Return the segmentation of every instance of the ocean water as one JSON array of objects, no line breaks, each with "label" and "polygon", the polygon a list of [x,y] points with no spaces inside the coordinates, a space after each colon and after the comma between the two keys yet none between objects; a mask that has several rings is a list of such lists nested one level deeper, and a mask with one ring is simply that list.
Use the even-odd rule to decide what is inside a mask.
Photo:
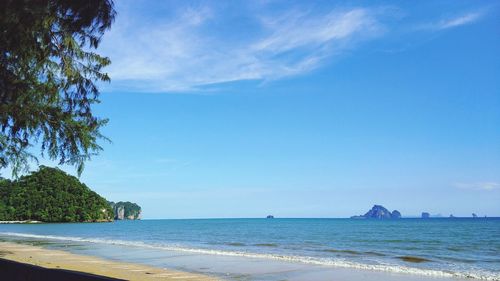
[{"label": "ocean water", "polygon": [[[411,275],[415,276],[459,279],[500,280],[500,218],[485,218],[473,219],[444,219],[355,220],[351,219],[217,219],[119,221],[112,223],[34,224],[0,225],[0,240],[42,244],[48,247],[63,247],[69,251],[111,258],[210,274],[236,280],[296,280],[284,273],[252,271],[240,266],[259,267],[272,263],[295,267],[294,273],[310,268],[323,269],[350,269]],[[245,275],[237,275],[238,271],[243,271]],[[236,260],[241,268],[234,265]]]}]

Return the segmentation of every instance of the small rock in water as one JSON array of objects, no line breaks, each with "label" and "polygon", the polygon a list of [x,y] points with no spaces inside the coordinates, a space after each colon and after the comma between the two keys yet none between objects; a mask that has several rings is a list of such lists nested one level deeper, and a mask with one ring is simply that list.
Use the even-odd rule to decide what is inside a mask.
[{"label": "small rock in water", "polygon": [[393,219],[397,219],[401,218],[401,213],[399,211],[395,210],[391,213],[391,218]]},{"label": "small rock in water", "polygon": [[398,258],[406,262],[419,263],[428,262],[432,261],[430,260],[425,258],[410,256],[400,256]]}]

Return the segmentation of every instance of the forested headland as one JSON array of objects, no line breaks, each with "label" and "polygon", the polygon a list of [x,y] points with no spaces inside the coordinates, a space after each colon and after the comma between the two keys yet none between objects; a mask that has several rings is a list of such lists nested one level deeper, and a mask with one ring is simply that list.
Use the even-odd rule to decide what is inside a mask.
[{"label": "forested headland", "polygon": [[114,218],[114,212],[107,200],[79,181],[76,177],[72,176],[57,168],[52,168],[44,166],[40,166],[39,170],[27,175],[14,180],[4,179],[0,179],[0,221],[19,221],[30,220],[46,222],[97,222],[112,221]]}]

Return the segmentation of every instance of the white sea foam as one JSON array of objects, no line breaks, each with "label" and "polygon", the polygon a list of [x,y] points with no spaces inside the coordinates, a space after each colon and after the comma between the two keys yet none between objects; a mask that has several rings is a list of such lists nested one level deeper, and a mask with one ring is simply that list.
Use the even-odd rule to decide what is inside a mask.
[{"label": "white sea foam", "polygon": [[500,281],[500,273],[486,271],[470,272],[457,272],[417,268],[399,265],[379,264],[365,264],[341,259],[323,258],[302,256],[269,254],[221,250],[194,248],[166,245],[157,245],[140,242],[94,238],[88,238],[65,236],[41,235],[20,233],[4,232],[0,232],[0,235],[28,238],[77,242],[96,243],[114,245],[127,246],[159,250],[183,252],[205,255],[213,255],[276,260],[278,261],[291,262],[315,265],[347,268],[388,272],[420,275],[436,277],[461,278],[496,281]]}]

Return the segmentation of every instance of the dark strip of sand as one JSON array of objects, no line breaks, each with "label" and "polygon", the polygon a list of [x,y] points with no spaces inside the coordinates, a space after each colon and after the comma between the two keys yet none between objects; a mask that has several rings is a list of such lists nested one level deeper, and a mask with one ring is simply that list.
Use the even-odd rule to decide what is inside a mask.
[{"label": "dark strip of sand", "polygon": [[0,242],[0,257],[3,261],[0,265],[0,281],[16,281],[20,280],[24,281],[51,280],[66,280],[70,281],[77,280],[121,280],[144,281],[214,281],[218,279],[209,276],[137,264],[110,260],[89,256],[73,254],[69,252],[42,248],[38,246],[8,242]]},{"label": "dark strip of sand", "polygon": [[24,263],[17,262],[0,258],[0,280],[17,281],[93,281],[121,281],[125,279],[119,279],[95,275],[81,272],[61,269],[56,269],[46,268]]}]

